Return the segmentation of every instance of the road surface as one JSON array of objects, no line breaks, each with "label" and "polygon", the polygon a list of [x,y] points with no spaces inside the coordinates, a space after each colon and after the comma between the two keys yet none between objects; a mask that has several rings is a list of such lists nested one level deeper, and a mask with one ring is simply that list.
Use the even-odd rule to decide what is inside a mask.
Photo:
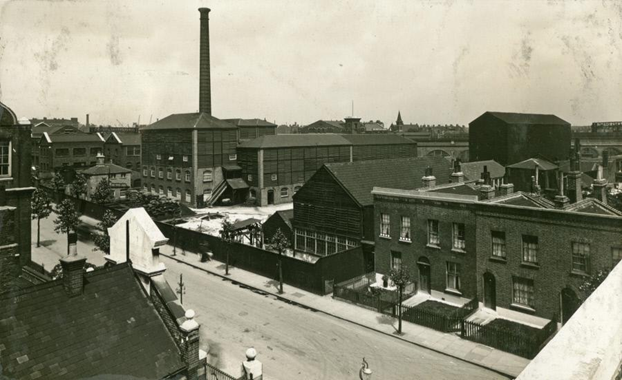
[{"label": "road surface", "polygon": [[180,272],[186,285],[184,307],[193,309],[201,326],[202,349],[208,350],[208,362],[236,376],[246,349],[252,346],[258,351],[258,360],[263,361],[266,377],[275,380],[307,379],[324,380],[357,379],[363,356],[368,361],[376,379],[386,380],[449,379],[505,379],[493,372],[399,340],[324,314],[307,310],[243,288],[230,282],[162,256],[167,268],[165,275],[170,285],[176,290]]}]

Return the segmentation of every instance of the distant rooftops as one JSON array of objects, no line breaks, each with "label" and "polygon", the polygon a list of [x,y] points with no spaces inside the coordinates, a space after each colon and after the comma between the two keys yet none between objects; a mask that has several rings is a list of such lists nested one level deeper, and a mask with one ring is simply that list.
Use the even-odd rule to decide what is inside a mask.
[{"label": "distant rooftops", "polygon": [[293,134],[289,135],[268,135],[262,136],[253,140],[241,143],[238,148],[276,148],[299,147],[324,146],[340,146],[363,145],[385,145],[402,144],[413,145],[413,141],[400,136],[392,135],[367,135],[363,134],[359,135],[323,134]]},{"label": "distant rooftops", "polygon": [[234,129],[238,128],[234,125],[216,118],[206,113],[186,113],[184,114],[172,114],[154,123],[147,126],[142,129],[146,131],[153,130],[187,129]]}]

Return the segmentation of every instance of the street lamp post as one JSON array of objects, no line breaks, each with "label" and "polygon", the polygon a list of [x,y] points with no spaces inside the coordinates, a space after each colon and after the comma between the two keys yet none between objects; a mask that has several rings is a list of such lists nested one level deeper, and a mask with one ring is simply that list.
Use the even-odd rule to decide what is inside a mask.
[{"label": "street lamp post", "polygon": [[368,364],[365,359],[364,357],[363,360],[362,367],[359,372],[359,376],[360,380],[371,380],[372,374],[373,373],[369,368]]}]

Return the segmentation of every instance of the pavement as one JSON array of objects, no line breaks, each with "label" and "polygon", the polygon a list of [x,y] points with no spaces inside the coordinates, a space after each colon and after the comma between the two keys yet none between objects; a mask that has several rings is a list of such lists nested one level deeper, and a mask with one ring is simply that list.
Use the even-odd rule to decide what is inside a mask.
[{"label": "pavement", "polygon": [[[160,249],[160,255],[230,281],[250,288],[262,293],[272,295],[278,299],[338,318],[405,342],[443,354],[455,359],[461,360],[512,378],[517,377],[530,361],[524,358],[464,339],[453,333],[444,333],[415,324],[403,321],[401,335],[397,334],[397,319],[346,302],[333,299],[330,295],[323,296],[308,292],[288,285],[284,285],[284,294],[278,294],[278,284],[273,282],[271,286],[266,287],[267,279],[262,276],[230,266],[229,275],[225,276],[223,263],[213,260],[202,264],[197,254],[188,251],[184,253],[178,248],[175,255],[173,246],[168,245]],[[53,232],[53,220],[56,216],[52,215],[41,223],[41,233],[42,247],[36,248],[36,223],[33,224],[33,240],[32,255],[33,261],[43,265],[50,271],[66,251],[66,237]],[[102,253],[92,249],[92,242],[78,241],[78,253],[87,257],[87,261],[96,265],[102,265],[105,261]],[[96,220],[86,217],[81,217],[85,229],[97,224]]]}]

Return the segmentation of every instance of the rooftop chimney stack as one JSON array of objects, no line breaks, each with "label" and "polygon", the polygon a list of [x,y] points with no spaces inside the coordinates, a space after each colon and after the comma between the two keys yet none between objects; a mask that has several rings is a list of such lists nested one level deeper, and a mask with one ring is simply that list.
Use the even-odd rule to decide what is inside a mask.
[{"label": "rooftop chimney stack", "polygon": [[84,268],[86,261],[86,257],[77,256],[77,253],[65,257],[60,260],[63,273],[63,287],[70,298],[82,294],[84,285]]},{"label": "rooftop chimney stack", "polygon": [[86,127],[88,128],[90,126],[89,115],[90,114],[86,114]]},{"label": "rooftop chimney stack", "polygon": [[593,182],[593,187],[594,197],[607,205],[607,180],[603,176],[603,171],[604,167],[599,165],[598,170],[597,180],[596,178]]},{"label": "rooftop chimney stack", "polygon": [[456,161],[454,161],[454,170],[451,176],[452,176],[452,182],[455,182],[460,183],[464,182],[464,174],[461,169],[461,164],[460,159],[456,159]]},{"label": "rooftop chimney stack", "polygon": [[564,195],[564,175],[562,171],[560,171],[559,174],[559,194],[554,197],[555,208],[562,209],[569,204],[569,198]]},{"label": "rooftop chimney stack", "polygon": [[423,187],[434,187],[436,184],[436,179],[434,175],[433,176],[433,171],[431,167],[428,166],[425,170],[425,174],[422,178]]},{"label": "rooftop chimney stack", "polygon": [[200,16],[200,70],[199,107],[199,112],[212,116],[211,101],[211,92],[210,69],[210,57],[209,34],[209,8],[199,8]]},{"label": "rooftop chimney stack", "polygon": [[97,166],[104,166],[105,164],[105,156],[100,152],[99,152],[96,157],[97,162],[96,165]]}]

